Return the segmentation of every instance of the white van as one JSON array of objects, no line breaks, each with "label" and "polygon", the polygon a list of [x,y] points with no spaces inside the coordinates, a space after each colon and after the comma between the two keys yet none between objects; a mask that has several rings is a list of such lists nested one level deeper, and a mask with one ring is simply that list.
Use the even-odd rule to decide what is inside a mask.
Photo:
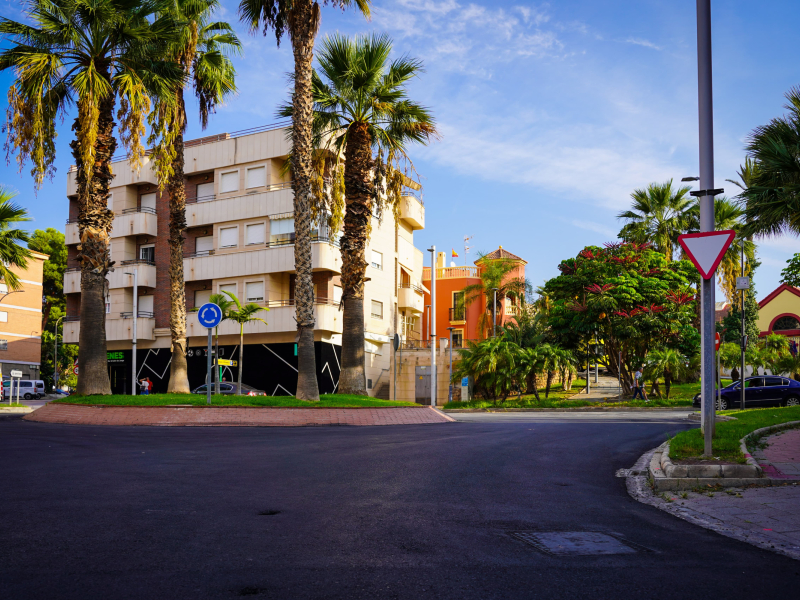
[{"label": "white van", "polygon": [[[19,385],[19,398],[28,400],[33,399],[38,399],[45,396],[45,389],[43,380],[19,380],[14,380],[13,400],[17,399],[17,385]],[[3,379],[3,399],[7,400],[9,396],[11,387],[9,379]]]}]

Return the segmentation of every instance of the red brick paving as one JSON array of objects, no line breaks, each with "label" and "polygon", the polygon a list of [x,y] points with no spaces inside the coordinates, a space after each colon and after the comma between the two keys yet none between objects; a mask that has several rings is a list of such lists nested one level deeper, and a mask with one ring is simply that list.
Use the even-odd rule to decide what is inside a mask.
[{"label": "red brick paving", "polygon": [[164,407],[92,406],[49,403],[24,417],[25,420],[51,423],[93,425],[193,426],[304,426],[349,425],[355,426],[425,424],[454,422],[452,418],[430,407],[362,408],[332,408],[188,407],[184,408]]},{"label": "red brick paving", "polygon": [[792,429],[769,437],[765,440],[767,447],[757,453],[759,458],[769,462],[761,466],[770,477],[781,478],[800,478],[800,429]]}]

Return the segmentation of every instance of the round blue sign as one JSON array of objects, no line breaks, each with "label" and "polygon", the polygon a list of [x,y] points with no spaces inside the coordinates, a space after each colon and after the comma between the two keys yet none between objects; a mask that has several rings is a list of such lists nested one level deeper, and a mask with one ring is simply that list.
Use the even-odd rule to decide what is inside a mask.
[{"label": "round blue sign", "polygon": [[214,328],[222,321],[222,312],[219,306],[213,303],[206,303],[201,306],[198,312],[199,323],[206,328]]}]

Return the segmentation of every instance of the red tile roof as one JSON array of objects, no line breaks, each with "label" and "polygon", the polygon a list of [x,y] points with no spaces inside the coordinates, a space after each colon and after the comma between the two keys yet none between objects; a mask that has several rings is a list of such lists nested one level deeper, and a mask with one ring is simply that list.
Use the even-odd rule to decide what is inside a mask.
[{"label": "red tile roof", "polygon": [[523,259],[515,254],[511,253],[499,246],[499,248],[493,252],[489,253],[477,261],[475,261],[476,264],[482,260],[489,260],[504,259],[517,260],[527,264],[527,262]]}]

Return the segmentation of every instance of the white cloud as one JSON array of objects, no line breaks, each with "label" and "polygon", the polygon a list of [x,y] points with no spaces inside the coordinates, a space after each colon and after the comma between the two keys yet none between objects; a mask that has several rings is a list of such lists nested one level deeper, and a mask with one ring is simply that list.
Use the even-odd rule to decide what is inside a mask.
[{"label": "white cloud", "polygon": [[589,231],[601,234],[609,238],[609,241],[617,239],[617,232],[611,228],[595,222],[587,220],[573,220],[569,222],[572,226]]},{"label": "white cloud", "polygon": [[661,47],[646,39],[630,37],[624,41],[627,43],[637,45],[656,50],[662,50]]}]

